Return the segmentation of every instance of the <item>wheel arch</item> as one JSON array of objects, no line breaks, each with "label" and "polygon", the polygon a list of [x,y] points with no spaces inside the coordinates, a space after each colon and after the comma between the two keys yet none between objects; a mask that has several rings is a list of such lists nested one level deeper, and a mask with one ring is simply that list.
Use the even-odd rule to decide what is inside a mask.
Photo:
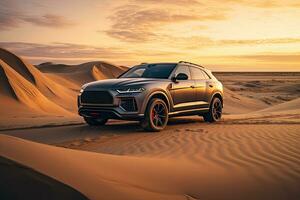
[{"label": "wheel arch", "polygon": [[156,91],[152,93],[148,96],[146,101],[144,101],[142,112],[144,113],[148,104],[151,99],[156,98],[162,99],[166,104],[167,105],[169,112],[170,110],[170,101],[167,95],[168,94],[166,94],[162,91]]},{"label": "wheel arch", "polygon": [[211,103],[214,98],[216,97],[220,99],[222,104],[222,108],[223,106],[224,101],[223,103],[224,100],[223,99],[223,95],[219,92],[215,92],[212,96],[210,103]]}]

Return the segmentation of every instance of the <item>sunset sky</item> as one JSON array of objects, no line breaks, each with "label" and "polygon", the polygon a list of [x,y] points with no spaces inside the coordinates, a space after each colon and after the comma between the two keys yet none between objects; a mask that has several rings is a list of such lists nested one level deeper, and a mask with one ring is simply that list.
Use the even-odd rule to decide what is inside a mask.
[{"label": "sunset sky", "polygon": [[62,0],[0,0],[0,47],[4,47],[36,64],[48,61],[59,63],[80,63],[95,60],[103,60],[119,65],[132,65],[144,62],[158,62],[186,60],[207,66],[210,70],[226,71],[300,71],[300,0],[251,0],[213,0],[207,1],[185,0]]}]

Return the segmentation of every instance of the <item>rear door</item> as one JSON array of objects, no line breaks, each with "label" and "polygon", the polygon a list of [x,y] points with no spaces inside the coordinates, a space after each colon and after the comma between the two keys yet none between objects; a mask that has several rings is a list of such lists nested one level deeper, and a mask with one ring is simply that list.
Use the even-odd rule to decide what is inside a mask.
[{"label": "rear door", "polygon": [[188,80],[179,80],[175,83],[172,83],[171,92],[175,111],[187,109],[194,107],[192,103],[196,100],[195,82],[191,77],[190,71],[188,66],[184,65],[179,65],[175,71],[174,76],[176,77],[179,73],[183,73],[187,75],[188,76]]},{"label": "rear door", "polygon": [[208,88],[208,78],[209,78],[205,73],[204,71],[197,67],[190,66],[191,75],[192,79],[195,81],[195,86],[196,100],[195,104],[196,104],[200,107],[207,107],[209,103],[208,100],[207,90]]}]

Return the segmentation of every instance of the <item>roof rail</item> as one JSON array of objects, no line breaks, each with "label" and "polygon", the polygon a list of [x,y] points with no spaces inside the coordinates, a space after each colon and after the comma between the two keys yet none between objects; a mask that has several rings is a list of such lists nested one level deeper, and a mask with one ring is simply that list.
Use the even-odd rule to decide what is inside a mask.
[{"label": "roof rail", "polygon": [[193,63],[184,61],[179,61],[179,63],[182,63],[194,65],[199,67],[204,68],[203,66]]}]

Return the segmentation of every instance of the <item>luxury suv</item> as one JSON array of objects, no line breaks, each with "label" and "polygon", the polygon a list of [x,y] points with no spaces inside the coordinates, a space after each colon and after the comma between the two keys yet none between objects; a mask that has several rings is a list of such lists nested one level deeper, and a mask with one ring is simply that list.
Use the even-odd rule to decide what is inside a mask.
[{"label": "luxury suv", "polygon": [[78,96],[78,112],[89,125],[104,125],[110,119],[138,120],[143,128],[148,131],[160,131],[166,127],[169,117],[191,115],[196,115],[203,116],[204,120],[208,122],[215,122],[221,119],[223,104],[223,85],[213,75],[210,71],[199,65],[188,62],[181,61],[177,63],[143,63],[133,67],[119,76],[117,79],[110,79],[92,82],[83,85]]}]

